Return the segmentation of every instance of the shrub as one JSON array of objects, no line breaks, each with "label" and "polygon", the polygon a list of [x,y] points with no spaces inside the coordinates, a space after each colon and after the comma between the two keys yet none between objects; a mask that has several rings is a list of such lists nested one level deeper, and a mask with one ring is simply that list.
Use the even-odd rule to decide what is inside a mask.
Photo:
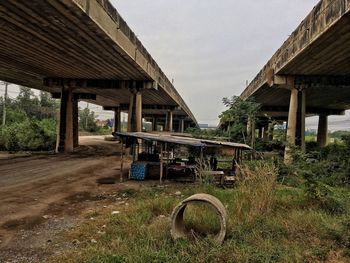
[{"label": "shrub", "polygon": [[53,150],[55,146],[56,138],[56,127],[55,120],[46,119],[39,121],[26,119],[26,120],[20,123],[13,123],[7,126],[3,131],[3,135],[0,142],[1,146],[0,147],[11,152],[22,150],[26,151],[49,150]]},{"label": "shrub", "polygon": [[335,214],[343,213],[345,211],[345,207],[344,198],[341,194],[336,192],[333,188],[328,185],[318,181],[312,179],[308,179],[306,183],[306,193],[309,199],[321,208],[330,213]]},{"label": "shrub", "polygon": [[3,140],[4,144],[3,146],[6,150],[11,151],[18,151],[20,148],[18,141],[17,134],[18,124],[14,124],[4,128],[3,133]]},{"label": "shrub", "polygon": [[276,185],[277,171],[274,165],[264,162],[260,162],[250,166],[244,166],[240,169],[238,193],[239,197],[236,202],[236,209],[238,214],[245,221],[249,223],[255,220],[259,216],[270,212],[272,208],[273,204],[273,192]]}]

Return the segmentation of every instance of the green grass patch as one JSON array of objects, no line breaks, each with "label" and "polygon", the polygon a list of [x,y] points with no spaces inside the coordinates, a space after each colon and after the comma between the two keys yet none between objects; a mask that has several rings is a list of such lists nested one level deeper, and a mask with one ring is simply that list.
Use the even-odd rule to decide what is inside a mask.
[{"label": "green grass patch", "polygon": [[[116,208],[120,213],[112,216],[109,210],[102,209],[95,213],[95,220],[86,220],[78,228],[62,233],[62,239],[70,241],[79,240],[77,247],[66,250],[62,256],[52,258],[52,262],[328,262],[348,262],[350,258],[350,222],[349,192],[347,188],[332,188],[332,192],[343,205],[341,210],[334,213],[309,194],[307,185],[294,186],[284,185],[276,183],[277,174],[274,168],[262,163],[257,169],[244,168],[245,177],[235,189],[220,189],[209,185],[203,186],[188,185],[182,187],[181,191],[184,197],[180,197],[174,194],[180,187],[150,188],[138,191],[125,191],[119,194],[128,197],[129,206],[121,205]],[[170,223],[169,218],[173,208],[183,199],[195,193],[209,193],[220,199],[227,208],[229,217],[227,237],[222,245],[216,245],[211,238],[219,225],[209,207],[191,206],[185,215],[186,226],[200,234],[201,238],[173,241],[170,235]]]}]

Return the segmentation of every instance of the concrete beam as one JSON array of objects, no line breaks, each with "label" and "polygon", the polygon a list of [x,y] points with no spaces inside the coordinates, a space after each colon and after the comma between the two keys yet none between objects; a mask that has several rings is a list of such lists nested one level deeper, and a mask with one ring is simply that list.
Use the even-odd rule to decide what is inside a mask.
[{"label": "concrete beam", "polygon": [[59,78],[44,78],[43,82],[44,86],[51,87],[59,87],[63,85],[73,85],[78,88],[103,89],[109,90],[110,89],[114,90],[123,89],[128,89],[133,88],[134,83],[137,83],[137,86],[142,89],[151,89],[158,90],[158,85],[156,81],[152,81],[142,80],[143,81],[135,80],[124,80],[102,79],[81,79]]},{"label": "concrete beam", "polygon": [[[305,104],[305,114],[314,115],[345,115],[345,111],[341,109],[325,109],[321,108],[307,107]],[[281,115],[281,116],[288,115],[289,109],[287,106],[262,106],[261,108],[261,112],[268,115],[270,114],[274,116]]]},{"label": "concrete beam", "polygon": [[[96,94],[86,93],[73,93],[74,99],[77,100],[94,100],[95,102],[96,98]],[[56,92],[52,92],[54,93],[51,93],[51,97],[54,99],[60,99],[61,97],[61,93]]]}]

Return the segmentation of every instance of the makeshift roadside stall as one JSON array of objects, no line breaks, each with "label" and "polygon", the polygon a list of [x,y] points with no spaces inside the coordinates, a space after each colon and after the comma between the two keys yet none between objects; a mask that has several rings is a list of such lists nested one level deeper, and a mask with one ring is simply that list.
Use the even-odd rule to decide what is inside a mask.
[{"label": "makeshift roadside stall", "polygon": [[252,149],[244,144],[240,144],[198,139],[190,137],[175,136],[168,134],[153,133],[133,132],[114,132],[113,136],[120,138],[122,146],[121,156],[120,179],[123,182],[124,147],[129,149],[133,157],[129,173],[129,179],[137,180],[154,179],[159,179],[161,183],[164,178],[169,179],[192,181],[195,179],[198,162],[201,164],[207,161],[207,156],[215,154],[218,150],[227,148],[231,151],[230,154],[233,158],[232,163],[232,171],[228,172],[222,171],[215,171],[217,167],[212,167],[213,171],[210,171],[210,175],[214,177],[220,177],[220,182],[224,184],[225,176],[233,176],[235,172],[236,163],[241,163],[242,159],[242,151]]}]

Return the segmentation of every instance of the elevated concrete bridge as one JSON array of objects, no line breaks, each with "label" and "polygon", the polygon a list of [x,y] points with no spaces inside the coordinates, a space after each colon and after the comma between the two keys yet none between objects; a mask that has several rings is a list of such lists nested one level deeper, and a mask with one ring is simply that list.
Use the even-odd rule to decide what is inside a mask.
[{"label": "elevated concrete bridge", "polygon": [[[60,148],[70,152],[78,141],[77,122],[78,100],[88,101],[102,106],[107,110],[115,110],[116,120],[120,119],[120,112],[125,111],[129,113],[129,131],[142,131],[142,117],[149,117],[155,122],[160,119],[165,126],[166,130],[174,130],[183,131],[186,127],[198,125],[195,118],[186,104],[174,87],[131,29],[108,0],[34,0],[30,1],[20,0],[5,0],[0,2],[0,79],[13,83],[51,92],[55,98],[61,98]],[[116,131],[120,127],[116,121]]]},{"label": "elevated concrete bridge", "polygon": [[[350,109],[350,0],[323,0],[318,3],[307,17],[301,23],[282,46],[276,52],[241,95],[242,99],[253,98],[262,105],[263,111],[268,115],[275,118],[288,121],[287,138],[289,145],[298,144],[304,149],[305,145],[305,116],[319,115],[318,144],[323,147],[327,142],[327,116],[344,114],[345,110]],[[286,148],[286,163],[290,162],[289,147]]]}]

